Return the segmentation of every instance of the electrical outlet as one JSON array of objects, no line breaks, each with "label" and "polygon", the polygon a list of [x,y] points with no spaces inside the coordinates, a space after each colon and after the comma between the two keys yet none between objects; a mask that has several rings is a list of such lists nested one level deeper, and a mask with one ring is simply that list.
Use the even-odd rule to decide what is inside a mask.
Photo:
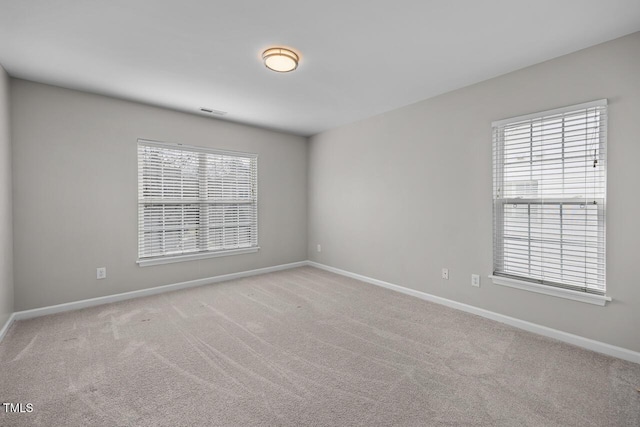
[{"label": "electrical outlet", "polygon": [[472,274],[471,277],[471,285],[475,287],[480,287],[480,275],[474,274]]},{"label": "electrical outlet", "polygon": [[98,280],[107,278],[106,277],[106,267],[101,267],[97,268],[97,278]]},{"label": "electrical outlet", "polygon": [[320,252],[318,253],[322,252],[322,249],[320,244],[317,244],[317,252]]},{"label": "electrical outlet", "polygon": [[442,271],[442,279],[448,280],[449,278],[449,270],[447,268],[443,268]]}]

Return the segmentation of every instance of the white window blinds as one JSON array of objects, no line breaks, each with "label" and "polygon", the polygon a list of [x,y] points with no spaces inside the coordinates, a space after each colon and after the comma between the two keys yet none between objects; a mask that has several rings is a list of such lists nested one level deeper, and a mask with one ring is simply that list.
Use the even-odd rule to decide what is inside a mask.
[{"label": "white window blinds", "polygon": [[138,225],[139,259],[236,250],[244,248],[257,248],[257,156],[253,154],[220,151],[181,145],[138,140]]},{"label": "white window blinds", "polygon": [[494,210],[494,275],[521,279],[541,284],[603,295],[605,291],[605,237],[607,100],[593,102],[493,123],[493,157],[494,167],[493,188]]}]

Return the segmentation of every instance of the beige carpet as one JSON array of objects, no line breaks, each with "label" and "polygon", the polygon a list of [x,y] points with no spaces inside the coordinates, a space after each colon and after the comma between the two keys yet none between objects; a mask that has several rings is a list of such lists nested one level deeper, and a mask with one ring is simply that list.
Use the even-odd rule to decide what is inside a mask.
[{"label": "beige carpet", "polygon": [[444,426],[640,426],[640,365],[611,358],[431,303],[309,267],[296,269],[17,322],[0,345],[0,401],[33,403],[34,412],[23,414],[0,413],[0,425],[77,426],[370,426],[377,425]]}]

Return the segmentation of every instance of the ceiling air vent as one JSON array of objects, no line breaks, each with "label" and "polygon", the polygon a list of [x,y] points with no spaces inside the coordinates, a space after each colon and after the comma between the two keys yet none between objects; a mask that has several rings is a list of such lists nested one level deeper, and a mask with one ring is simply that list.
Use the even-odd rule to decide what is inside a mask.
[{"label": "ceiling air vent", "polygon": [[227,112],[219,110],[217,110],[206,108],[200,108],[200,111],[205,113],[215,115],[222,116],[226,114],[227,114]]}]

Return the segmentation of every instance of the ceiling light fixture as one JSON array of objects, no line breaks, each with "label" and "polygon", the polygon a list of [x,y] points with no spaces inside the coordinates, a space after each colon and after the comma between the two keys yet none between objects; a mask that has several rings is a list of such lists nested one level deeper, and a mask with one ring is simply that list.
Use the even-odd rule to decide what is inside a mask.
[{"label": "ceiling light fixture", "polygon": [[263,52],[262,57],[266,67],[274,71],[284,73],[293,71],[297,68],[299,59],[298,55],[289,49],[277,47],[267,49]]}]

